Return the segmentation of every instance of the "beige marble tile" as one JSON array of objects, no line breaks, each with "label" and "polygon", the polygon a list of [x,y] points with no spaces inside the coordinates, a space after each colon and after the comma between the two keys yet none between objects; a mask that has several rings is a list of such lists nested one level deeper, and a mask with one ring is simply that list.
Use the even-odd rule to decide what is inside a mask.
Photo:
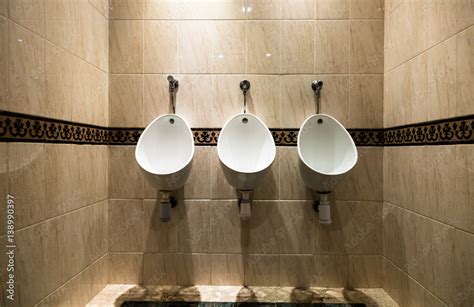
[{"label": "beige marble tile", "polygon": [[216,149],[206,146],[201,147],[195,147],[195,151],[193,159],[193,164],[189,178],[184,187],[184,199],[211,199],[211,151]]},{"label": "beige marble tile", "polygon": [[427,290],[425,290],[424,301],[425,305],[427,306],[440,307],[444,307],[448,306],[448,305]]},{"label": "beige marble tile", "polygon": [[149,253],[145,253],[143,257],[143,283],[146,285],[178,285],[178,280],[177,275],[178,263],[177,254],[167,254]]},{"label": "beige marble tile", "polygon": [[44,57],[45,53],[44,48],[44,42],[41,38],[17,25],[9,21],[8,42],[9,65],[8,74],[9,83],[8,97],[6,109],[10,111],[25,113],[31,113],[41,115],[45,115],[44,108],[46,104],[45,99],[45,79],[44,72],[45,68]]},{"label": "beige marble tile", "polygon": [[7,103],[8,97],[8,90],[9,84],[8,86],[9,66],[9,53],[8,30],[8,22],[6,18],[0,17],[0,40],[1,44],[0,51],[0,102],[4,107],[8,105]]},{"label": "beige marble tile", "polygon": [[306,117],[316,113],[316,104],[314,94],[311,88],[311,84],[315,77],[311,75],[287,75],[280,77],[280,123],[281,127],[290,128],[300,128]]},{"label": "beige marble tile", "polygon": [[224,174],[218,157],[217,150],[214,146],[211,152],[211,194],[213,200],[220,199],[228,199],[226,200],[233,199],[231,200],[237,199],[238,195],[236,189],[231,186],[227,181]]},{"label": "beige marble tile", "polygon": [[208,20],[212,19],[213,15],[213,1],[209,0],[193,0],[195,1],[178,0],[179,5],[178,6],[178,18],[184,20]]},{"label": "beige marble tile", "polygon": [[313,277],[314,271],[313,255],[280,255],[280,286],[285,286],[306,287],[311,285]]},{"label": "beige marble tile", "polygon": [[46,188],[46,165],[47,157],[45,148],[43,144],[32,144],[10,143],[8,146],[8,164],[9,174],[3,174],[6,182],[8,179],[8,193],[15,198],[15,227],[20,228],[31,225],[57,214],[61,211],[61,203],[58,208],[55,203],[51,203],[47,201]]},{"label": "beige marble tile", "polygon": [[348,286],[352,288],[374,288],[381,287],[382,283],[382,260],[381,256],[377,255],[364,255],[362,256],[350,255],[348,259]]},{"label": "beige marble tile", "polygon": [[0,15],[7,17],[8,13],[8,0],[0,0]]},{"label": "beige marble tile", "polygon": [[137,163],[136,163],[134,155],[135,148],[133,147],[111,146],[109,153],[109,198],[119,198],[126,199],[139,198],[143,198],[143,192],[144,180],[142,171]]},{"label": "beige marble tile", "polygon": [[109,0],[109,11],[110,9],[109,18],[112,19],[143,19],[144,15],[144,0]]},{"label": "beige marble tile", "polygon": [[[8,159],[8,144],[3,142],[0,146],[0,196],[2,199],[7,200],[7,196],[10,192],[9,189],[9,181],[8,166],[9,168]],[[0,220],[6,222],[7,210],[6,202],[5,200],[5,205],[0,208]],[[6,224],[4,224],[0,229],[0,236],[5,234],[7,229]],[[4,242],[1,239],[0,242]],[[4,263],[6,262],[1,262]]]},{"label": "beige marble tile", "polygon": [[314,28],[313,21],[282,21],[281,28],[281,73],[312,73],[314,68]]},{"label": "beige marble tile", "polygon": [[262,181],[255,189],[253,193],[253,200],[278,200],[279,198],[280,189],[279,185],[280,179],[280,158],[277,150],[275,159],[272,164],[268,172],[262,180]]},{"label": "beige marble tile", "polygon": [[109,125],[112,127],[141,127],[143,122],[143,75],[110,75],[109,80]]},{"label": "beige marble tile", "polygon": [[[264,121],[268,127],[280,127],[280,80],[279,76],[271,75],[248,75],[247,78],[251,84],[251,88],[248,94],[248,100],[247,102],[248,112],[256,115]],[[242,95],[240,101],[242,106],[243,104]]]},{"label": "beige marble tile", "polygon": [[351,60],[350,65],[350,69],[351,73],[382,73],[384,64],[384,24],[383,20],[351,20],[350,25],[351,40],[350,55]]},{"label": "beige marble tile", "polygon": [[351,75],[349,83],[350,87],[349,123],[349,127],[356,128],[360,127],[369,128],[383,128],[383,122],[383,75]]},{"label": "beige marble tile", "polygon": [[178,25],[176,21],[144,21],[144,64],[143,68],[145,73],[170,73],[178,71],[178,40],[177,42]]},{"label": "beige marble tile", "polygon": [[351,30],[349,21],[345,20],[331,21],[323,20],[325,21],[317,21],[314,23],[315,27],[315,62],[314,73],[345,73],[349,72],[350,56],[351,49],[350,46],[350,36]]},{"label": "beige marble tile", "polygon": [[140,284],[142,281],[142,277],[143,253],[110,253],[108,259],[109,270],[108,271],[108,284],[122,284],[126,283],[133,284]]},{"label": "beige marble tile", "polygon": [[211,254],[211,285],[244,285],[244,256],[240,254]]},{"label": "beige marble tile", "polygon": [[211,73],[212,71],[212,23],[208,21],[180,21],[178,25],[178,65],[180,73]]},{"label": "beige marble tile", "polygon": [[247,29],[248,62],[247,67],[247,72],[250,73],[275,74],[280,72],[281,50],[281,22],[277,21],[250,21],[246,23]]},{"label": "beige marble tile", "polygon": [[[210,222],[210,250],[214,253],[241,253],[243,250],[243,238],[244,240],[243,231],[244,221],[241,220],[239,212],[239,206],[237,201],[211,201]],[[217,257],[217,259],[223,261],[224,259]]]},{"label": "beige marble tile", "polygon": [[349,19],[350,13],[350,0],[315,0],[315,19]]},{"label": "beige marble tile", "polygon": [[374,202],[334,202],[331,204],[332,224],[328,225],[322,225],[317,220],[315,224],[314,241],[314,254],[380,254],[382,250],[382,204]]},{"label": "beige marble tile", "polygon": [[210,201],[185,201],[178,206],[179,229],[178,227],[178,250],[181,252],[187,252],[204,253],[209,252],[210,248]]},{"label": "beige marble tile", "polygon": [[212,84],[212,75],[179,75],[178,77],[180,84],[180,88],[176,100],[176,113],[184,117],[190,127],[212,127],[212,114],[209,110],[209,106],[212,105],[213,93],[201,84]]},{"label": "beige marble tile", "polygon": [[247,53],[246,38],[246,27],[244,21],[217,21],[213,23],[213,32],[212,69],[212,73],[244,73],[246,69],[246,57]]},{"label": "beige marble tile", "polygon": [[[462,32],[456,36],[456,48],[457,52],[456,57],[456,110],[455,115],[460,116],[474,113],[474,108],[472,102],[474,99],[474,91],[471,85],[473,82],[474,61],[472,57],[474,40],[474,27],[470,26],[466,31]],[[474,4],[471,4],[473,10],[474,8]],[[453,53],[451,49],[449,53]]]},{"label": "beige marble tile", "polygon": [[383,287],[386,292],[391,296],[393,300],[399,303],[401,302],[402,296],[401,292],[402,286],[402,272],[389,260],[384,257],[382,262],[383,266]]},{"label": "beige marble tile", "polygon": [[362,18],[372,18],[383,19],[384,15],[384,1],[380,0],[351,0],[350,5],[350,17],[355,19]]},{"label": "beige marble tile", "polygon": [[474,4],[469,0],[458,0],[456,4],[457,4],[457,27],[458,31],[460,31],[474,24]]},{"label": "beige marble tile", "polygon": [[[171,220],[166,223],[160,221],[160,200],[144,200],[143,205],[144,203],[144,252],[178,252],[178,231],[180,224],[177,208],[172,209]],[[183,205],[181,202],[177,205]]]},{"label": "beige marble tile", "polygon": [[247,10],[246,19],[281,19],[281,6],[282,8],[281,0],[247,0]]},{"label": "beige marble tile", "polygon": [[303,19],[305,20],[314,18],[314,0],[281,0],[281,19]]},{"label": "beige marble tile", "polygon": [[212,255],[206,254],[177,254],[177,276],[179,285],[207,285],[211,283],[211,271],[210,256]]},{"label": "beige marble tile", "polygon": [[109,18],[109,1],[107,0],[89,0],[89,1],[105,18]]},{"label": "beige marble tile", "polygon": [[143,70],[143,53],[144,25],[143,21],[129,20],[121,20],[117,21],[110,21],[109,26],[110,36],[109,40],[110,56],[109,60],[111,73],[141,73]]},{"label": "beige marble tile", "polygon": [[457,293],[455,293],[453,299],[455,303],[459,303],[459,305],[464,305],[474,300],[474,294],[469,290],[474,280],[474,263],[472,255],[474,254],[474,235],[460,230],[455,230],[454,240],[455,244],[454,250],[456,262],[455,261],[456,273],[450,272],[446,272],[452,277],[457,280],[457,287],[455,283],[454,285],[457,289]]},{"label": "beige marble tile", "polygon": [[145,19],[179,19],[178,13],[179,7],[179,0],[144,0],[144,13]]},{"label": "beige marble tile", "polygon": [[[143,101],[144,119],[143,126],[146,126],[151,123],[152,120],[161,115],[169,113],[172,113],[172,107],[169,101],[169,84],[167,80],[167,75],[156,75],[144,75],[144,86]],[[177,94],[176,105],[183,103],[178,93]]]},{"label": "beige marble tile", "polygon": [[[243,100],[243,95],[239,85],[242,80],[246,79],[245,75],[222,74],[224,75],[212,75],[212,95],[213,93],[212,102],[212,127],[223,127],[226,122],[233,116],[243,112],[244,105]],[[249,96],[253,89],[252,84],[249,92]],[[250,113],[250,109],[248,105],[249,111]]]},{"label": "beige marble tile", "polygon": [[294,167],[300,163],[296,147],[280,147],[276,149],[279,151],[280,163],[280,200],[312,200],[312,195],[311,190],[307,188],[299,172],[299,167]]},{"label": "beige marble tile", "polygon": [[[349,75],[317,75],[313,78],[316,80],[323,80],[325,87],[321,94],[321,112],[332,116],[338,120],[341,124],[347,128],[349,127],[349,122],[350,106],[349,108],[350,82]],[[316,112],[312,113],[306,114],[307,117],[314,114]],[[309,86],[311,89],[311,85],[305,84],[305,86]],[[313,99],[314,101],[314,94]]]},{"label": "beige marble tile", "polygon": [[143,250],[144,240],[144,227],[142,223],[144,219],[143,201],[139,200],[109,200],[108,208],[109,220],[109,231],[108,246],[110,252],[138,252]]},{"label": "beige marble tile", "polygon": [[247,255],[244,260],[245,280],[245,285],[254,286],[280,286],[280,274],[279,255]]},{"label": "beige marble tile", "polygon": [[313,282],[314,286],[321,287],[347,287],[347,269],[348,257],[345,255],[314,255],[314,273]]},{"label": "beige marble tile", "polygon": [[376,201],[382,201],[383,195],[383,188],[380,184],[383,179],[383,148],[376,148],[358,147],[358,161],[354,168],[343,177],[336,187],[334,193],[337,200],[353,200]]},{"label": "beige marble tile", "polygon": [[14,21],[28,29],[40,35],[43,35],[45,30],[45,0],[8,0],[8,7],[9,15],[10,19]]},{"label": "beige marble tile", "polygon": [[284,236],[284,230],[280,228],[281,222],[281,217],[278,209],[278,203],[275,201],[254,201],[252,204],[252,217],[243,223],[243,232],[244,250],[246,253],[257,254],[277,254],[280,250],[279,246]]},{"label": "beige marble tile", "polygon": [[282,235],[280,239],[280,254],[311,254],[313,249],[313,235],[314,231],[313,227],[316,215],[312,208],[312,202],[308,201],[283,201],[278,203],[278,208],[281,219],[281,223],[278,230]]},{"label": "beige marble tile", "polygon": [[212,2],[212,15],[213,19],[223,19],[230,20],[241,19],[245,19],[246,7],[246,0],[228,0],[226,1]]}]

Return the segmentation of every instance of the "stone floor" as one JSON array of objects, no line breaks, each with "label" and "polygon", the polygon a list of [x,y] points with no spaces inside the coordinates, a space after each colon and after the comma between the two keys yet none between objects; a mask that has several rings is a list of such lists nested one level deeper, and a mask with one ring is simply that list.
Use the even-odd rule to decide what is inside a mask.
[{"label": "stone floor", "polygon": [[398,306],[382,288],[358,289],[350,290],[339,288],[307,288],[303,289],[288,287],[254,287],[232,286],[145,286],[122,284],[113,284],[107,286],[92,299],[87,305],[89,307],[106,307],[119,306],[126,301],[178,301],[201,302],[265,302],[296,303],[363,303],[369,306],[376,306],[393,307]]}]

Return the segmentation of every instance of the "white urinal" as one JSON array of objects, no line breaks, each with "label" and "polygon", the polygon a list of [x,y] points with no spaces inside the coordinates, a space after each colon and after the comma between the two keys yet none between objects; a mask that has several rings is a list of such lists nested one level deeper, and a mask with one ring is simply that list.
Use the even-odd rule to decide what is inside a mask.
[{"label": "white urinal", "polygon": [[171,207],[170,196],[170,192],[177,190],[183,187],[190,174],[194,152],[194,142],[192,133],[190,128],[183,118],[174,114],[167,114],[158,117],[149,124],[141,135],[136,146],[135,155],[136,160],[145,174],[146,181],[156,189],[162,192],[162,205],[160,208],[160,216],[163,221],[168,221],[170,217],[169,211]]},{"label": "white urinal", "polygon": [[241,218],[247,218],[250,216],[250,207],[249,194],[256,188],[270,168],[276,156],[276,149],[273,137],[270,131],[263,121],[256,116],[246,113],[236,115],[229,119],[222,129],[218,139],[217,148],[219,158],[226,178],[229,183],[242,193],[241,206]]},{"label": "white urinal", "polygon": [[330,209],[327,194],[331,192],[344,175],[353,168],[357,161],[358,155],[355,144],[347,130],[335,119],[329,115],[321,114],[317,114],[307,118],[301,127],[298,136],[298,152],[300,160],[300,173],[306,185],[320,195],[319,212],[320,222],[324,224],[331,223]]}]

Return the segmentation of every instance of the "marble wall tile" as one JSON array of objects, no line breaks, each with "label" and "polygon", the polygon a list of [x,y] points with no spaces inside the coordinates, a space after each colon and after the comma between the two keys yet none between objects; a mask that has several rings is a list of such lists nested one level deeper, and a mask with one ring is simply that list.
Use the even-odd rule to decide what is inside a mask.
[{"label": "marble wall tile", "polygon": [[109,153],[109,198],[135,199],[143,198],[144,177],[143,176],[142,171],[136,162],[134,157],[135,147],[111,146]]},{"label": "marble wall tile", "polygon": [[278,203],[274,201],[254,201],[252,205],[252,217],[243,223],[243,232],[244,252],[252,254],[278,254],[280,249],[280,244],[284,236],[283,229],[280,228],[281,222],[281,217],[278,206]]},{"label": "marble wall tile", "polygon": [[246,19],[281,19],[281,9],[282,7],[281,0],[247,0],[247,10]]},{"label": "marble wall tile", "polygon": [[[350,120],[349,116],[351,111],[350,108],[350,80],[349,75],[316,75],[314,79],[323,81],[325,85],[325,89],[321,92],[321,100],[320,105],[322,113],[328,114],[334,117],[343,125],[348,129]],[[313,115],[315,112],[306,115],[307,117]],[[304,85],[311,88],[309,84]]]},{"label": "marble wall tile", "polygon": [[240,254],[211,254],[211,285],[244,285],[244,256]]},{"label": "marble wall tile", "polygon": [[179,4],[179,0],[144,0],[144,19],[177,19],[178,17]]},{"label": "marble wall tile", "polygon": [[108,257],[108,262],[109,267],[108,274],[108,284],[139,284],[143,281],[142,277],[143,253],[110,253]]},{"label": "marble wall tile", "polygon": [[315,77],[311,75],[284,75],[280,77],[280,123],[281,127],[295,128],[299,128],[302,124],[307,116],[311,115],[316,113],[316,106],[314,94],[311,88],[311,84]]},{"label": "marble wall tile", "polygon": [[[169,101],[169,84],[167,80],[167,75],[159,75],[151,74],[149,75],[144,75],[144,88],[143,101],[144,119],[143,126],[146,127],[152,120],[161,115],[173,112],[172,111],[172,107]],[[177,93],[177,99],[176,103],[177,107],[182,103],[181,97]]]},{"label": "marble wall tile", "polygon": [[141,127],[143,123],[143,85],[143,75],[110,75],[109,80],[109,125],[112,127]]},{"label": "marble wall tile", "polygon": [[110,252],[133,252],[131,251],[139,252],[143,250],[144,240],[144,226],[140,221],[144,220],[143,200],[109,200],[108,210],[109,220],[109,230],[108,247]]},{"label": "marble wall tile", "polygon": [[212,92],[207,88],[202,86],[202,84],[212,84],[212,75],[180,75],[176,77],[179,78],[180,86],[179,93],[177,94],[176,105],[176,113],[184,117],[190,127],[212,127],[212,112],[208,111],[213,99]]},{"label": "marble wall tile", "polygon": [[143,254],[143,284],[148,285],[178,285],[177,268],[178,264],[177,254],[168,254],[148,253]]},{"label": "marble wall tile", "polygon": [[281,22],[277,21],[249,21],[246,23],[247,31],[248,60],[247,69],[247,73],[265,74],[276,74],[280,72],[281,50]]},{"label": "marble wall tile", "polygon": [[216,200],[221,199],[236,199],[238,196],[236,189],[231,186],[227,181],[223,172],[220,160],[219,159],[218,154],[216,148],[211,151],[211,191],[212,199]]},{"label": "marble wall tile", "polygon": [[349,19],[350,13],[350,0],[315,0],[315,19]]},{"label": "marble wall tile", "polygon": [[8,0],[1,0],[0,3],[0,15],[5,16],[5,18],[8,14]]},{"label": "marble wall tile", "polygon": [[172,217],[170,221],[166,223],[160,222],[160,200],[143,200],[144,212],[144,218],[143,222],[144,226],[144,252],[171,252],[175,253],[178,252],[178,230],[180,226],[180,220],[178,216],[177,208],[173,209],[171,213]]},{"label": "marble wall tile", "polygon": [[8,6],[9,18],[14,21],[28,29],[36,33],[41,36],[44,35],[45,27],[45,1],[43,0],[36,1],[26,0],[9,0]]},{"label": "marble wall tile", "polygon": [[247,255],[244,260],[245,280],[245,285],[252,286],[280,286],[280,274],[279,255]]},{"label": "marble wall tile", "polygon": [[383,114],[383,75],[350,75],[350,89],[349,122],[349,127],[356,128],[360,127],[369,128],[383,128],[383,117],[379,115]]},{"label": "marble wall tile", "polygon": [[474,4],[469,0],[458,0],[457,3],[457,31],[461,31],[467,27],[472,26],[474,23]]},{"label": "marble wall tile", "polygon": [[213,23],[212,73],[244,73],[246,70],[247,53],[246,38],[246,29],[245,22],[241,21],[218,21]]},{"label": "marble wall tile", "polygon": [[8,90],[9,84],[8,86],[9,68],[9,42],[8,38],[9,34],[8,25],[8,21],[5,17],[0,17],[0,40],[1,44],[0,51],[0,102],[5,106],[9,104],[7,104],[8,96]]},{"label": "marble wall tile", "polygon": [[212,75],[212,92],[213,96],[211,100],[212,104],[212,127],[223,127],[226,122],[233,116],[240,113],[243,113],[243,95],[239,85],[242,80],[246,79],[245,75],[224,74],[220,75]]},{"label": "marble wall tile", "polygon": [[279,187],[280,179],[280,155],[277,149],[275,159],[272,164],[268,172],[265,176],[262,181],[255,189],[252,196],[254,200],[279,200],[280,186]]},{"label": "marble wall tile", "polygon": [[278,209],[281,216],[281,226],[278,228],[282,235],[280,239],[280,254],[311,254],[313,249],[313,239],[315,216],[316,216],[312,208],[312,202],[308,201],[283,201],[278,203]]},{"label": "marble wall tile", "polygon": [[145,73],[170,73],[178,71],[178,42],[177,38],[178,30],[178,23],[175,21],[144,21],[144,61],[143,68]]},{"label": "marble wall tile", "polygon": [[208,253],[210,249],[210,201],[195,201],[187,200],[178,206],[178,215],[180,227],[178,229],[178,250],[181,252]]},{"label": "marble wall tile", "polygon": [[[281,114],[280,105],[280,77],[275,75],[247,75],[246,77],[251,84],[251,88],[248,93],[247,102],[248,112],[256,115],[264,121],[268,127],[280,127],[280,118]],[[240,95],[240,107],[243,107],[243,97]]]},{"label": "marble wall tile", "polygon": [[372,18],[383,19],[384,15],[384,1],[380,0],[351,0],[350,5],[350,17],[355,19],[362,18]]},{"label": "marble wall tile", "polygon": [[178,65],[180,73],[211,73],[213,60],[212,57],[212,34],[213,30],[211,22],[207,21],[180,21],[178,24]]},{"label": "marble wall tile", "polygon": [[109,18],[109,1],[107,0],[89,0],[90,3],[106,18]]},{"label": "marble wall tile", "polygon": [[177,276],[179,285],[207,285],[211,283],[211,273],[210,254],[177,254]]},{"label": "marble wall tile", "polygon": [[[7,200],[7,196],[10,192],[9,187],[9,181],[8,166],[9,168],[8,159],[8,144],[3,142],[0,146],[0,197],[5,200]],[[0,220],[4,221],[5,223],[0,229],[0,236],[6,234],[7,226],[6,224],[7,208],[6,204],[0,208]],[[1,239],[0,242],[4,242]]]},{"label": "marble wall tile", "polygon": [[313,257],[312,255],[280,255],[280,286],[306,287],[312,284],[314,268]]},{"label": "marble wall tile", "polygon": [[178,11],[178,18],[186,20],[207,20],[212,19],[213,15],[213,1],[207,0],[201,0],[189,1],[179,0]]},{"label": "marble wall tile", "polygon": [[[210,222],[210,250],[214,253],[239,253],[243,252],[244,227],[247,223],[241,220],[239,211],[238,201],[214,201],[211,203]],[[217,260],[219,261],[223,261],[228,258],[217,257],[219,255],[215,255]],[[226,267],[221,267],[220,270],[222,270]]]},{"label": "marble wall tile", "polygon": [[383,73],[384,57],[383,51],[384,49],[384,24],[383,20],[350,20],[350,27],[351,44],[350,53],[350,71],[353,73]]},{"label": "marble wall tile", "polygon": [[280,200],[308,200],[312,199],[312,194],[311,189],[307,188],[303,180],[300,175],[298,167],[294,167],[300,163],[298,155],[297,148],[287,147],[278,147],[277,149],[279,153],[280,161],[280,188],[279,186],[280,194]]},{"label": "marble wall tile", "polygon": [[211,199],[211,151],[217,150],[212,147],[195,147],[195,151],[193,159],[193,164],[189,178],[184,187],[184,199]]},{"label": "marble wall tile", "polygon": [[350,255],[348,259],[348,286],[352,288],[378,288],[382,286],[382,260],[381,256],[377,255]]},{"label": "marble wall tile", "polygon": [[218,3],[213,2],[212,9],[212,15],[213,19],[245,19],[245,15],[246,11],[245,7],[246,3],[246,0],[231,0],[227,1],[222,1],[216,2]]},{"label": "marble wall tile", "polygon": [[310,0],[281,0],[281,19],[303,19],[305,20],[314,18],[314,2],[316,1]]},{"label": "marble wall tile", "polygon": [[347,280],[348,256],[344,255],[314,255],[314,272],[313,285],[317,287],[347,287]]},{"label": "marble wall tile", "polygon": [[110,9],[109,18],[112,19],[143,19],[144,15],[144,0],[110,0],[109,3],[109,11]]},{"label": "marble wall tile", "polygon": [[144,25],[143,21],[128,20],[109,21],[109,29],[110,33],[109,40],[110,55],[109,53],[110,73],[141,73],[143,70],[143,61]]},{"label": "marble wall tile", "polygon": [[314,68],[314,26],[312,21],[282,21],[281,28],[281,73],[312,73]]},{"label": "marble wall tile", "polygon": [[455,290],[454,297],[454,302],[460,305],[465,305],[474,300],[474,293],[470,290],[474,279],[474,262],[471,256],[474,254],[474,234],[455,229],[455,235],[454,233],[455,246],[454,250],[456,262],[455,264],[456,268],[456,274],[449,272],[448,274],[458,280],[458,283]]},{"label": "marble wall tile", "polygon": [[315,62],[314,73],[348,73],[350,68],[350,46],[351,24],[346,20],[331,21],[323,20],[315,21]]},{"label": "marble wall tile", "polygon": [[[470,26],[466,31],[462,32],[456,36],[456,95],[456,110],[455,115],[460,116],[474,113],[474,108],[472,102],[474,99],[474,91],[471,85],[474,81],[473,80],[474,61],[472,56],[474,41],[474,27]],[[474,4],[471,4],[471,10],[474,9]],[[451,49],[449,53],[453,53]]]}]

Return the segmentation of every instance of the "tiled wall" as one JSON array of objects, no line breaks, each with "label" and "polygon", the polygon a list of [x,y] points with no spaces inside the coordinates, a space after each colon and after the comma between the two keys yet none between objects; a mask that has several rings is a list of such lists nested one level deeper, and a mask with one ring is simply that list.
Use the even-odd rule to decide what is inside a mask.
[{"label": "tiled wall", "polygon": [[[383,126],[383,1],[315,0],[136,1],[116,1],[111,2],[110,25],[110,126],[144,127],[155,117],[169,111],[167,74],[173,74],[181,82],[177,97],[177,113],[183,115],[193,127],[222,127],[227,118],[242,111],[243,102],[238,83],[246,77],[251,83],[249,111],[258,115],[271,127],[298,128],[307,116],[315,113],[314,97],[310,85],[315,78],[324,80],[322,111],[333,115],[347,127],[372,128]],[[333,194],[333,225],[321,226],[311,207],[311,193],[300,179],[296,147],[277,147],[277,157],[265,182],[255,191],[252,218],[246,222],[240,221],[235,191],[227,183],[221,170],[215,147],[197,147],[190,179],[179,195],[179,203],[169,224],[160,224],[158,195],[145,181],[134,159],[134,146],[111,146],[109,156],[109,283],[141,282],[148,284],[283,285],[302,286],[306,285],[372,287],[381,287],[383,148],[359,148],[360,161]]]},{"label": "tiled wall", "polygon": [[[451,145],[447,146],[406,147],[386,147],[384,151],[384,287],[393,298],[403,306],[471,306],[474,301],[474,193],[474,145]],[[472,1],[456,0],[403,1],[386,1],[385,22],[385,65],[384,122],[386,127],[474,113],[473,76],[474,5]]]},{"label": "tiled wall", "polygon": [[[1,262],[5,266],[4,249],[6,243],[5,214],[7,193],[15,197],[16,209],[15,213],[16,241],[15,270],[16,298],[13,303],[4,299],[6,271],[2,268],[1,299],[0,306],[32,306],[38,303],[42,306],[78,306],[85,303],[107,283],[107,209],[108,151],[106,146],[94,146],[63,144],[0,143],[1,228],[0,232]],[[68,1],[42,0],[1,0],[0,5],[0,109],[10,111],[107,126],[108,120],[108,18],[107,1],[72,0]]]}]

